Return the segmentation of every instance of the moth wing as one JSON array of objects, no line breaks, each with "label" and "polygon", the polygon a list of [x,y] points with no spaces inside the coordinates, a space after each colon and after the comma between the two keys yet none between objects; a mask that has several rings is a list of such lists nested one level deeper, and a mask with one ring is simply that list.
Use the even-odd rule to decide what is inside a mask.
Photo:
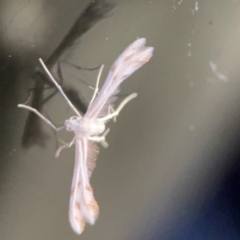
[{"label": "moth wing", "polygon": [[74,172],[72,182],[71,193],[69,207],[69,220],[71,225],[73,229],[77,234],[81,234],[83,232],[85,225],[85,221],[93,225],[98,217],[99,209],[98,205],[94,197],[93,190],[90,184],[90,176],[93,169],[95,165],[95,161],[98,151],[94,143],[90,142],[86,139],[76,139],[76,148],[75,161]]},{"label": "moth wing", "polygon": [[110,70],[106,80],[103,85],[99,93],[93,102],[89,107],[85,115],[87,119],[88,118],[97,118],[105,116],[109,106],[116,99],[116,95],[119,91],[118,86],[134,72],[145,64],[152,56],[154,48],[145,46],[146,40],[145,38],[140,38],[128,46],[124,51],[116,60],[112,66]]}]

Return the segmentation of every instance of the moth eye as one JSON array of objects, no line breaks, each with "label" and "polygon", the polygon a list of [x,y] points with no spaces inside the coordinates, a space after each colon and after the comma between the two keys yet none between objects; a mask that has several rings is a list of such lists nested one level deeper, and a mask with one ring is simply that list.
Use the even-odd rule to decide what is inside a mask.
[{"label": "moth eye", "polygon": [[76,116],[74,116],[69,119],[71,120],[75,120],[79,117]]}]

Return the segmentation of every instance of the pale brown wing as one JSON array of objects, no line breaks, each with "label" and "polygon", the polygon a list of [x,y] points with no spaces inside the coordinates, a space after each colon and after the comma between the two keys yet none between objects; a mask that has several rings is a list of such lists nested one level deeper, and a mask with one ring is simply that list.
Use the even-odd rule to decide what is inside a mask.
[{"label": "pale brown wing", "polygon": [[[85,225],[85,221],[93,225],[98,217],[99,209],[97,202],[96,202],[93,194],[93,190],[91,186],[89,181],[91,172],[94,167],[94,161],[93,161],[96,157],[97,151],[94,147],[93,143],[91,143],[86,139],[76,139],[76,145],[75,164],[71,192],[69,208],[69,220],[71,225],[73,229],[77,234],[81,234],[83,232]],[[87,156],[89,153],[89,157]]]},{"label": "pale brown wing", "polygon": [[84,117],[90,119],[99,118],[105,116],[109,106],[116,98],[115,94],[116,95],[119,91],[118,86],[134,72],[145,64],[152,56],[154,48],[145,46],[146,40],[147,39],[141,38],[132,43],[131,45],[127,47],[124,51],[117,59],[112,66],[106,80],[101,89],[99,93],[93,102],[89,107]]}]

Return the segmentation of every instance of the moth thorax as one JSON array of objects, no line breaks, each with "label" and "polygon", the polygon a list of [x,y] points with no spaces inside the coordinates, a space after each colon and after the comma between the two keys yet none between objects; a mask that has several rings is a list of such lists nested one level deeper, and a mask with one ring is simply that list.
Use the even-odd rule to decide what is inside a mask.
[{"label": "moth thorax", "polygon": [[85,133],[90,136],[98,135],[99,134],[103,133],[105,129],[105,125],[104,122],[96,120],[91,120],[85,119],[83,118],[80,123],[80,128],[79,130]]},{"label": "moth thorax", "polygon": [[83,118],[76,117],[72,117],[64,122],[67,130],[77,132],[83,136],[92,136],[97,135],[103,133],[105,129],[105,125],[103,121],[94,120],[90,120],[83,117]]}]

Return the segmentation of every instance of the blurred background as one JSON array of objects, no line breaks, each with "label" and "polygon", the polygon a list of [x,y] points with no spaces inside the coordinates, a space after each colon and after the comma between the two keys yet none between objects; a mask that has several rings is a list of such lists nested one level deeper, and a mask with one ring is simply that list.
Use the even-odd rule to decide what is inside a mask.
[{"label": "blurred background", "polygon": [[[240,165],[239,161],[240,151],[240,1],[209,0],[205,1],[183,0],[121,0],[97,0],[93,1],[83,0],[1,0],[0,5],[1,24],[0,33],[0,160],[0,231],[2,240],[49,239],[85,239],[118,240],[122,239],[179,240],[186,239],[203,240],[240,239]],[[35,107],[59,126],[73,114],[62,97],[53,88],[39,65],[38,58],[43,58],[52,73],[81,112],[85,112],[93,91],[87,86],[94,86],[100,64],[106,65],[101,80],[102,84],[111,65],[127,46],[138,37],[146,37],[147,45],[155,48],[153,59],[121,85],[121,95],[138,92],[138,97],[126,106],[117,119],[117,123],[107,123],[111,130],[107,137],[109,148],[104,150],[100,145],[100,153],[91,180],[95,195],[100,207],[100,214],[95,226],[88,225],[81,236],[77,236],[72,230],[68,221],[68,208],[74,161],[74,147],[63,151],[57,160],[54,156],[60,138],[68,142],[74,135],[64,131],[56,135],[49,126],[23,109],[17,108],[17,104],[26,102]]]}]

